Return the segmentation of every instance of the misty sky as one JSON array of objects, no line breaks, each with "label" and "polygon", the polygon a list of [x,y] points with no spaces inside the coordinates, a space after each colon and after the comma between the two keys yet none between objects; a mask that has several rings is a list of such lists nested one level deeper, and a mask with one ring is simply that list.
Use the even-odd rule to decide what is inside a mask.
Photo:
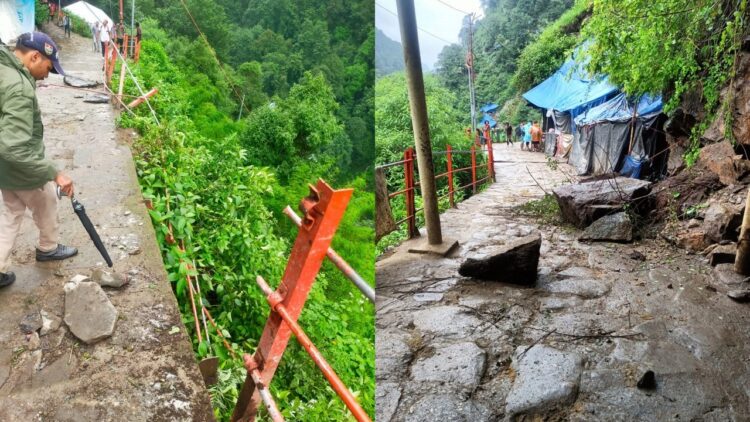
[{"label": "misty sky", "polygon": [[[454,9],[458,9],[467,12],[473,12],[480,16],[482,12],[480,0],[420,0],[414,0],[417,22],[417,26],[423,30],[418,31],[423,69],[434,69],[439,54],[443,47],[451,43],[458,43],[458,36],[465,14]],[[375,10],[376,14],[376,27],[380,29],[390,38],[400,42],[400,34],[398,18],[386,10],[397,13],[396,0],[376,0]],[[434,35],[429,35],[426,31]]]}]

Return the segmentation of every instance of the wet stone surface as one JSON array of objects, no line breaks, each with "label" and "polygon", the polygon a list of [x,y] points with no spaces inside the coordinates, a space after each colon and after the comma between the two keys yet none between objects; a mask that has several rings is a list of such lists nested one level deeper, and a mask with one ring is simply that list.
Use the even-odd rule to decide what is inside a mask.
[{"label": "wet stone surface", "polygon": [[[575,174],[562,162],[557,172],[547,167],[544,156],[503,146],[495,149],[498,183],[441,215],[443,235],[458,239],[461,246],[447,258],[408,255],[408,242],[377,261],[376,342],[378,398],[376,405],[377,421],[486,421],[517,420],[585,421],[750,420],[750,340],[750,305],[731,300],[725,293],[750,287],[727,263],[711,268],[705,256],[685,253],[662,240],[641,240],[631,244],[605,242],[588,244],[576,240],[582,231],[542,225],[513,211],[511,207],[544,195],[525,170],[526,165],[540,184],[549,191],[568,180],[566,174]],[[505,244],[536,230],[542,237],[536,283],[529,287],[459,276],[458,268],[467,255],[490,245]],[[638,389],[638,380],[649,370],[654,372],[655,389]],[[441,381],[439,370],[456,371],[462,382]],[[481,366],[461,355],[484,356]],[[443,296],[416,296],[436,291]],[[519,362],[517,355],[533,345]],[[543,358],[531,359],[538,350]]]}]

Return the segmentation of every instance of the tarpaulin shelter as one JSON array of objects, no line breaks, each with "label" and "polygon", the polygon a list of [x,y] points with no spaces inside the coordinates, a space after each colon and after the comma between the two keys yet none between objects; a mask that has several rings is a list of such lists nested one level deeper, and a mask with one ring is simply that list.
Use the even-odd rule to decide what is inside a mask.
[{"label": "tarpaulin shelter", "polygon": [[484,113],[492,113],[496,111],[499,107],[499,104],[490,103],[485,105],[479,108]]},{"label": "tarpaulin shelter", "polygon": [[497,123],[489,114],[484,114],[482,118],[478,123],[478,128],[480,128],[484,126],[484,122],[488,120],[490,127],[494,127]]},{"label": "tarpaulin shelter", "polygon": [[639,168],[645,163],[645,173],[661,175],[666,167],[666,154],[662,153],[667,146],[663,133],[657,129],[663,120],[662,107],[662,99],[660,95],[654,96],[644,95],[637,102],[628,100],[625,94],[621,93],[609,100],[577,116],[574,120],[577,130],[573,138],[573,144],[569,161],[576,169],[579,174],[601,174],[619,171],[629,156],[628,163]]},{"label": "tarpaulin shelter", "polygon": [[591,108],[601,104],[613,97],[619,92],[617,88],[611,84],[606,76],[589,76],[584,69],[584,64],[576,62],[575,55],[580,54],[583,48],[579,47],[569,59],[551,76],[530,90],[523,94],[523,98],[527,100],[531,105],[546,111],[545,115],[553,120],[555,129],[561,133],[568,133],[575,132],[575,127],[571,123],[573,119]]},{"label": "tarpaulin shelter", "polygon": [[90,27],[96,22],[102,22],[106,19],[110,24],[110,28],[114,21],[101,9],[88,3],[85,1],[79,1],[62,8],[63,10],[84,20]]},{"label": "tarpaulin shelter", "polygon": [[4,43],[9,43],[22,34],[34,31],[35,9],[35,0],[0,0],[0,40]]}]

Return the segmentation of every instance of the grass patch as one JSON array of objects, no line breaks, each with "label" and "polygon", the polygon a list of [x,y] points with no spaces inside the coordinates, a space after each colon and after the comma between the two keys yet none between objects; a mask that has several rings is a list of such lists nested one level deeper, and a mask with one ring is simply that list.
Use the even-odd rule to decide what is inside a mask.
[{"label": "grass patch", "polygon": [[550,194],[546,194],[543,198],[537,200],[533,200],[519,206],[514,209],[518,214],[536,219],[540,224],[561,226],[564,224],[561,215],[559,206],[554,196]]}]

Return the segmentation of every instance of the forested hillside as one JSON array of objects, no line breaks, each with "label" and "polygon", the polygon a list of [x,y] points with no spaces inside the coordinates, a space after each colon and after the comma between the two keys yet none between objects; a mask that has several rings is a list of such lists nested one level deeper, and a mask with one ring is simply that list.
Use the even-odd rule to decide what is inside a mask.
[{"label": "forested hillside", "polygon": [[375,56],[376,76],[384,76],[404,69],[403,52],[401,44],[391,39],[383,33],[380,29],[376,29],[375,52]]},{"label": "forested hillside", "polygon": [[[167,269],[199,357],[217,355],[222,359],[218,384],[210,390],[218,420],[228,420],[245,373],[240,360],[232,358],[212,329],[210,343],[195,341],[194,324],[184,275],[194,275],[201,284],[205,303],[237,351],[252,354],[270,310],[254,278],[260,274],[274,286],[279,282],[297,229],[280,212],[288,204],[294,208],[319,176],[337,188],[352,187],[356,190],[332,245],[365,279],[374,284],[372,165],[374,157],[373,112],[374,49],[373,4],[366,2],[192,0],[176,1],[138,1],[135,19],[141,22],[144,37],[140,62],[132,68],[142,87],[160,89],[151,104],[161,124],[157,125],[148,106],[141,106],[133,117],[123,112],[120,124],[137,129],[141,136],[132,147],[138,155],[137,166],[144,197],[154,205],[151,211]],[[302,326],[369,414],[374,413],[374,308],[336,268],[326,262],[316,282],[300,319]],[[302,348],[292,340],[270,388],[287,420],[347,420],[350,414]],[[107,0],[92,1],[115,17],[118,13]],[[128,79],[125,89],[129,95],[139,95],[138,88]],[[195,261],[197,270],[179,263]]]}]

